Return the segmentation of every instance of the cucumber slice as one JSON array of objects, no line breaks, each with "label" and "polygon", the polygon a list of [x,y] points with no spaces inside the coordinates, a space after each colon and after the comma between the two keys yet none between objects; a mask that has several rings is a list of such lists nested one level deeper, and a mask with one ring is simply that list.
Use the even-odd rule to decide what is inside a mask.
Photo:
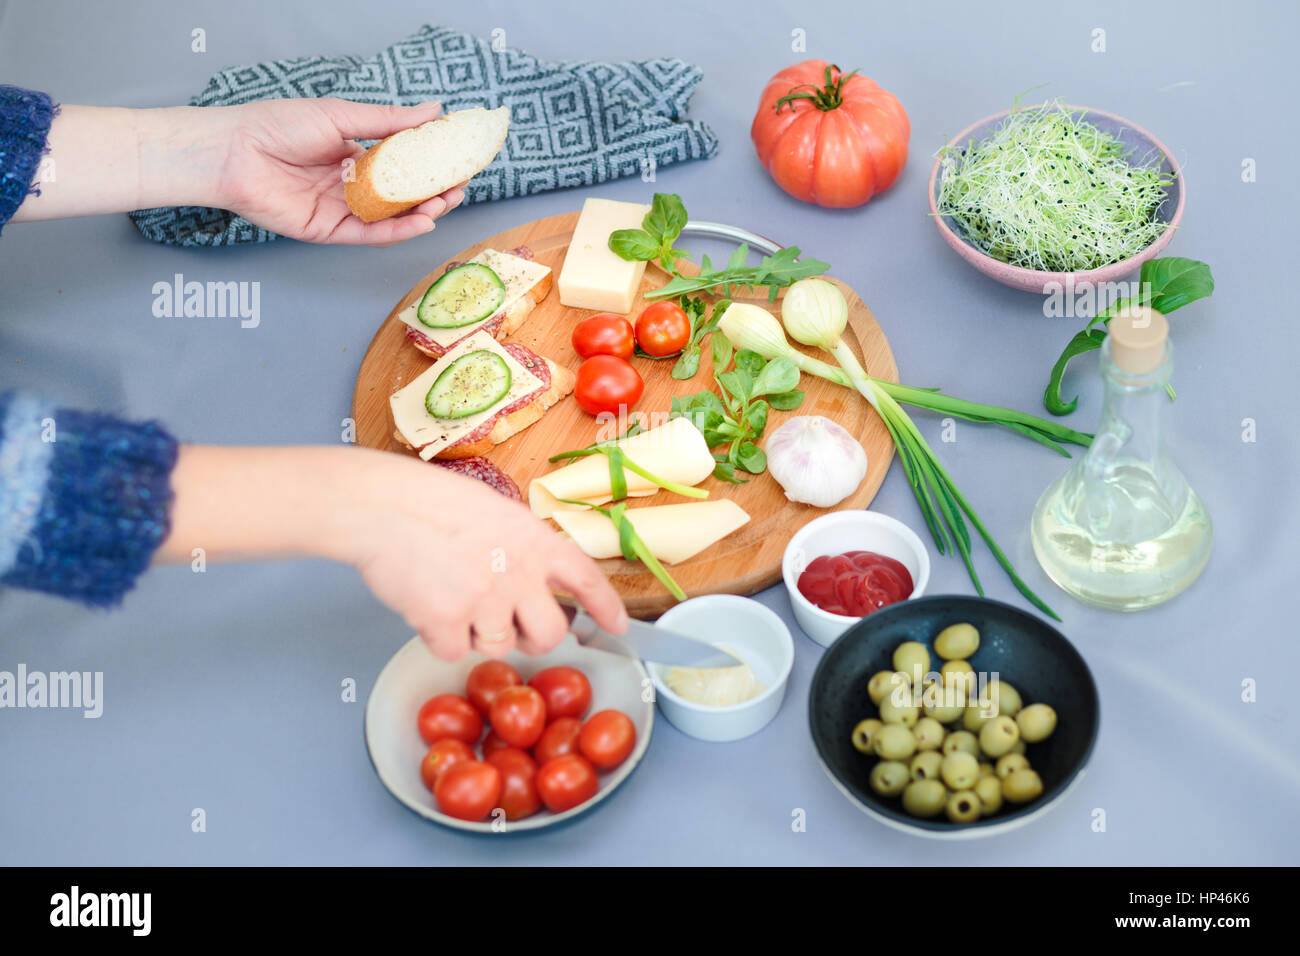
[{"label": "cucumber slice", "polygon": [[427,411],[436,418],[447,420],[461,419],[489,409],[507,395],[513,382],[509,366],[499,354],[487,349],[482,349],[462,355],[441,372],[426,396],[425,405]]},{"label": "cucumber slice", "polygon": [[465,263],[447,272],[433,283],[422,298],[417,309],[417,319],[429,328],[458,328],[488,319],[498,311],[504,300],[506,292],[503,282],[493,270],[479,263]]}]

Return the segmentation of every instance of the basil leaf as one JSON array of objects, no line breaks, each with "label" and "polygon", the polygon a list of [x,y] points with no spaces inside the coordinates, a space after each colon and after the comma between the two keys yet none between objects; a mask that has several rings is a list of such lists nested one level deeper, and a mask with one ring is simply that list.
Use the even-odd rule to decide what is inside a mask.
[{"label": "basil leaf", "polygon": [[1062,397],[1060,391],[1063,377],[1070,360],[1074,357],[1100,348],[1106,336],[1104,329],[1084,329],[1072,338],[1053,367],[1044,396],[1044,404],[1049,411],[1056,415],[1065,415],[1071,413],[1077,405],[1078,396],[1067,403]]},{"label": "basil leaf", "polygon": [[766,456],[764,451],[752,442],[743,442],[739,448],[738,461],[740,467],[752,474],[760,474],[766,469]]},{"label": "basil leaf", "polygon": [[790,391],[768,395],[767,398],[772,408],[784,411],[793,410],[801,404],[805,396],[804,390],[796,389]]},{"label": "basil leaf", "polygon": [[651,235],[641,229],[623,229],[612,232],[607,243],[610,250],[623,259],[629,261],[651,261],[660,254],[660,246]]},{"label": "basil leaf", "polygon": [[1214,281],[1208,265],[1200,261],[1177,257],[1152,259],[1144,263],[1140,275],[1140,283],[1143,288],[1149,286],[1151,291],[1150,305],[1156,310],[1166,314],[1198,299],[1211,295],[1214,290]]},{"label": "basil leaf", "polygon": [[685,208],[680,197],[674,194],[655,193],[653,197],[650,211],[646,215],[642,223],[644,230],[657,240],[659,245],[668,250],[685,225],[687,220]]},{"label": "basil leaf", "polygon": [[768,394],[788,392],[799,384],[800,372],[793,362],[786,358],[776,358],[767,363],[758,374],[751,395],[755,397]]}]

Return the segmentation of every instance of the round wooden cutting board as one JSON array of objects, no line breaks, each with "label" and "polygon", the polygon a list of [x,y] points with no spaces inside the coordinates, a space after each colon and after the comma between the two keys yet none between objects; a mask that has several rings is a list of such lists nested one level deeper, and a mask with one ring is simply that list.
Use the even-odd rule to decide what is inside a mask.
[{"label": "round wooden cutting board", "polygon": [[[709,478],[701,485],[712,497],[729,496],[751,516],[748,524],[686,562],[665,567],[690,596],[713,593],[752,594],[780,581],[783,551],[795,530],[827,510],[789,501],[771,475],[766,472],[739,486]],[[398,302],[372,340],[360,367],[352,408],[359,445],[415,456],[395,442],[388,397],[434,363],[409,344],[397,314],[419,299],[445,267],[444,262],[420,279]],[[807,394],[798,410],[771,412],[764,438],[792,415],[824,415],[858,436],[868,456],[868,473],[856,491],[836,508],[866,508],[874,497],[891,463],[894,447],[885,426],[863,397],[854,391],[805,373],[799,385]],[[526,499],[530,480],[555,468],[547,459],[558,452],[584,447],[607,435],[598,435],[599,424],[569,397],[550,409],[541,420],[495,448],[488,457],[517,483]],[[562,307],[555,285],[518,331],[508,339],[575,371],[581,361],[570,344],[573,326],[595,312]],[[576,212],[534,221],[491,236],[448,259],[461,262],[487,248],[504,252],[525,244],[558,277],[578,216]],[[897,368],[887,339],[868,307],[848,285],[834,279],[849,303],[849,323],[844,337],[872,376],[898,382]],[[699,372],[692,381],[676,381],[669,374],[674,360],[633,359],[645,382],[645,393],[634,411],[667,416],[671,397],[715,388],[706,341]],[[652,618],[676,603],[673,598],[642,564],[621,559],[599,561],[635,617]],[[662,492],[652,497],[629,499],[629,507],[682,503],[688,500]],[[643,294],[663,284],[667,276],[651,266],[642,285]],[[736,297],[780,312],[762,295]],[[628,318],[633,320],[646,303],[639,298]]]}]

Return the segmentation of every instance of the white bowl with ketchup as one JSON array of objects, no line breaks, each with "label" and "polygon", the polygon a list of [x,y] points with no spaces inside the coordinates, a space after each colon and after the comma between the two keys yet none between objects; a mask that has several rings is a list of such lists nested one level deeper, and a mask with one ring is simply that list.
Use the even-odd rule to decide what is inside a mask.
[{"label": "white bowl with ketchup", "polygon": [[923,542],[910,528],[890,516],[867,510],[847,510],[828,513],[809,522],[795,533],[784,552],[782,571],[796,621],[809,637],[827,647],[864,616],[881,607],[923,595],[930,575],[930,560]]}]

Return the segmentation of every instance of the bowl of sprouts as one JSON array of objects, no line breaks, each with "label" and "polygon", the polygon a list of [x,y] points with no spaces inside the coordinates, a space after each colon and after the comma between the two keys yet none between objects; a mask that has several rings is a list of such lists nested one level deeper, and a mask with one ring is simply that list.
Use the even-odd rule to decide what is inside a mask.
[{"label": "bowl of sprouts", "polygon": [[1182,219],[1185,193],[1180,167],[1170,151],[1149,132],[1123,118],[1104,111],[1051,101],[1035,106],[1017,107],[982,119],[958,134],[937,154],[930,178],[930,211],[944,240],[965,260],[987,276],[1019,290],[1043,293],[1064,287],[1118,281],[1163,251]]}]

